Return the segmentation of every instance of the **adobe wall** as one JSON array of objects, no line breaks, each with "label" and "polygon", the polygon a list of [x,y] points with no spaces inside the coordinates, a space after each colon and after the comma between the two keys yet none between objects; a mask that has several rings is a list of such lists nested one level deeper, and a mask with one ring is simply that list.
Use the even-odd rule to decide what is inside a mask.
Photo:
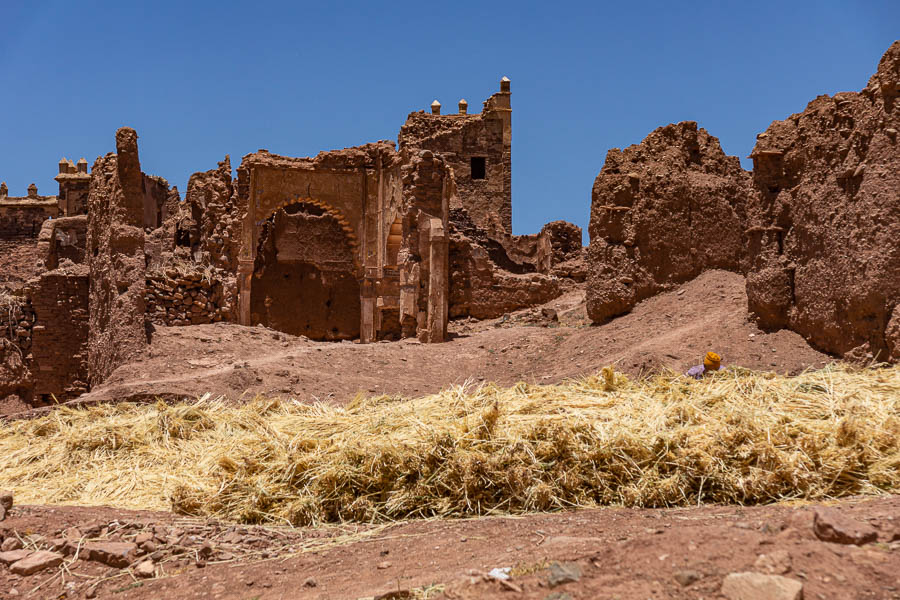
[{"label": "adobe wall", "polygon": [[140,169],[136,131],[122,127],[116,133],[116,152],[97,159],[92,170],[88,210],[89,215],[87,244],[90,275],[88,372],[91,386],[101,382],[117,367],[145,350],[149,342],[145,320],[146,306],[145,302],[146,270],[144,240],[145,197],[144,176]]},{"label": "adobe wall", "polygon": [[7,340],[17,348],[26,363],[32,347],[32,331],[34,323],[34,311],[30,300],[26,294],[11,294],[0,289],[0,337]]},{"label": "adobe wall", "polygon": [[639,144],[623,149],[611,148],[593,187],[589,230],[590,238],[587,260],[590,265],[586,298],[588,315],[596,323],[627,312],[642,300],[694,278],[706,269],[722,269],[743,272],[746,267],[746,214],[752,193],[750,175],[742,169],[738,158],[724,155],[718,140],[692,122],[681,122],[656,129]]},{"label": "adobe wall", "polygon": [[216,270],[181,270],[174,267],[169,267],[165,269],[151,272],[147,274],[145,299],[149,321],[156,325],[177,326],[204,324],[229,320],[232,316],[234,297],[227,294],[228,287],[222,283],[227,279],[226,273]]},{"label": "adobe wall", "polygon": [[78,397],[89,389],[88,358],[89,298],[90,272],[88,267],[83,264],[68,266],[46,272],[29,284],[29,294],[35,317],[32,335],[32,369],[34,381],[34,399],[39,403],[51,401],[51,396],[60,402]]},{"label": "adobe wall", "polygon": [[[410,113],[405,124],[401,127],[398,138],[400,151],[413,155],[420,150],[429,150],[441,156],[454,173],[458,193],[449,209],[465,209],[478,226],[494,234],[512,234],[511,173],[511,117],[509,80],[503,79],[500,90],[485,101],[482,114],[468,114],[468,105],[461,101],[458,114],[441,114],[441,104],[432,104],[432,113],[418,112]],[[484,159],[484,176],[473,172],[473,159]]]},{"label": "adobe wall", "polygon": [[227,154],[223,162],[219,162],[217,169],[195,173],[190,177],[185,197],[185,202],[190,218],[179,225],[182,239],[179,243],[197,252],[200,259],[216,267],[236,272],[240,249],[242,216],[236,208],[232,178],[230,158]]},{"label": "adobe wall", "polygon": [[61,261],[67,260],[77,264],[85,263],[85,250],[87,243],[87,234],[88,220],[86,214],[72,217],[63,217],[45,221],[38,236],[38,253],[44,269],[49,270],[57,269]]},{"label": "adobe wall", "polygon": [[544,303],[560,295],[566,284],[550,273],[554,264],[553,237],[550,229],[538,234],[522,236],[493,236],[476,225],[465,210],[458,209],[451,212],[449,295],[449,313],[451,318],[471,317],[480,319],[494,318],[519,309]]},{"label": "adobe wall", "polygon": [[748,230],[752,262],[747,281],[749,308],[765,328],[790,328],[821,350],[861,360],[900,360],[900,219],[900,40],[887,50],[865,90],[815,98],[803,112],[773,123],[758,138],[753,153],[756,195]]},{"label": "adobe wall", "polygon": [[[241,216],[241,248],[238,262],[240,322],[247,324],[272,317],[265,304],[277,305],[275,282],[263,279],[276,272],[282,277],[316,279],[319,283],[290,296],[305,306],[339,303],[332,293],[352,298],[357,288],[358,308],[355,300],[332,316],[323,315],[302,326],[318,332],[325,323],[331,323],[326,334],[339,338],[358,335],[364,343],[386,336],[415,335],[430,341],[443,341],[446,331],[446,227],[448,206],[455,191],[448,166],[428,150],[414,156],[397,154],[391,143],[383,141],[363,146],[322,153],[313,158],[293,158],[274,155],[264,150],[245,156],[238,170],[233,214]],[[284,227],[303,228],[308,244],[303,248],[272,238],[273,247],[263,247],[265,228],[273,216]],[[339,278],[328,263],[346,262],[352,258],[352,266],[342,265]],[[315,235],[319,225],[335,229],[324,237]],[[343,316],[359,312],[358,329]],[[281,217],[303,206],[304,217]],[[332,281],[321,287],[323,273]]]},{"label": "adobe wall", "polygon": [[42,196],[37,194],[37,187],[33,184],[29,185],[28,195],[23,197],[12,197],[7,195],[8,191],[5,182],[0,188],[0,239],[13,239],[36,238],[43,222],[49,218],[55,218],[59,215],[57,196]]}]

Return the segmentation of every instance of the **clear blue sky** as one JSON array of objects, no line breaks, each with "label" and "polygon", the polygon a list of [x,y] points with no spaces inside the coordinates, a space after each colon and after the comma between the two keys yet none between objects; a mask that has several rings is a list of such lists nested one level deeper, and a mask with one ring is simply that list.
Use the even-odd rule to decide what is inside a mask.
[{"label": "clear blue sky", "polygon": [[637,143],[652,129],[671,122],[694,120],[721,139],[725,152],[745,157],[769,122],[802,110],[817,94],[863,89],[883,52],[900,34],[900,0],[713,2],[343,2],[117,2],[0,0],[0,177],[17,196],[34,180],[43,194],[56,194],[54,178],[59,157],[93,159],[114,149],[114,129],[126,124],[138,130],[143,171],[165,177],[183,192],[191,172],[210,169],[229,152],[235,168],[243,155],[259,148],[297,157],[381,139],[394,139],[408,112],[425,108],[437,97],[450,111],[463,96],[476,111],[506,75],[513,81],[513,220],[515,233],[534,233],[547,221],[563,218],[587,227],[592,181],[602,166],[608,149]]}]

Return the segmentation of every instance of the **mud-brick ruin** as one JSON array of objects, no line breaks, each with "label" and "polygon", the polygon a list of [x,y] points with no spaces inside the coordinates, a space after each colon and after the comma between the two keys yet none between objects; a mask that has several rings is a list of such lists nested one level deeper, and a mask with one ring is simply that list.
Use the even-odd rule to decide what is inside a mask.
[{"label": "mud-brick ruin", "polygon": [[751,172],[723,151],[717,139],[692,121],[668,125],[651,132],[639,145],[610,150],[592,189],[589,248],[582,248],[580,227],[557,220],[533,235],[511,235],[511,84],[505,77],[479,113],[470,113],[465,99],[451,115],[436,100],[427,111],[412,112],[399,130],[398,143],[382,141],[299,159],[262,150],[246,155],[234,171],[228,156],[213,169],[191,176],[184,197],[163,178],[142,173],[136,132],[124,127],[115,134],[116,152],[97,159],[89,172],[86,160],[59,162],[59,196],[39,196],[33,185],[25,197],[9,197],[5,184],[0,190],[0,293],[0,398],[14,395],[32,404],[74,398],[106,380],[117,367],[146,352],[156,328],[224,322],[262,326],[314,340],[373,342],[415,338],[423,342],[447,341],[449,319],[488,319],[547,302],[574,288],[584,288],[587,317],[599,324],[630,311],[637,303],[685,283],[709,269],[733,270],[746,278],[747,316],[765,330],[792,329],[817,350],[861,362],[900,360],[900,41],[887,50],[865,90],[815,98],[804,111],[774,123],[757,137]]},{"label": "mud-brick ruin", "polygon": [[303,158],[281,156],[262,150],[244,156],[234,173],[228,156],[214,169],[191,176],[184,198],[164,179],[141,172],[137,132],[124,127],[115,134],[116,152],[98,158],[88,173],[87,162],[59,161],[59,196],[10,198],[5,239],[32,240],[38,272],[23,285],[4,292],[9,314],[4,316],[2,352],[19,356],[10,382],[0,395],[15,394],[33,404],[74,398],[105,380],[116,367],[146,351],[156,327],[228,322],[263,326],[315,340],[354,340],[364,343],[415,337],[424,342],[445,342],[450,317],[487,318],[550,300],[585,278],[580,227],[556,221],[534,235],[512,236],[510,82],[505,77],[479,113],[470,114],[466,100],[459,101],[457,114],[441,114],[440,103],[410,115],[400,130],[398,144],[382,141]]}]

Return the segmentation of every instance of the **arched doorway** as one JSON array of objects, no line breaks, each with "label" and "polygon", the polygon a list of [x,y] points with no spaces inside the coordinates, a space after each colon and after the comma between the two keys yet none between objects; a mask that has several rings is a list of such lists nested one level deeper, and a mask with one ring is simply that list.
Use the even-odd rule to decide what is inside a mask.
[{"label": "arched doorway", "polygon": [[347,233],[339,213],[313,202],[299,201],[278,210],[261,224],[250,293],[251,323],[260,324],[294,335],[303,335],[316,340],[354,339],[359,337],[361,319],[360,286],[353,242]]}]

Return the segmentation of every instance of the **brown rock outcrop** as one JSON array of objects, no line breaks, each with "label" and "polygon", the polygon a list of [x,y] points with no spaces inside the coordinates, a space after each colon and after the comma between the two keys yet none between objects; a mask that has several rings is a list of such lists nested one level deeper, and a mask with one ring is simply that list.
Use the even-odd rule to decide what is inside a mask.
[{"label": "brown rock outcrop", "polygon": [[759,138],[751,156],[754,160],[753,182],[756,188],[747,231],[751,261],[747,287],[750,310],[765,328],[788,328],[804,336],[815,348],[857,359],[899,360],[897,307],[900,302],[900,156],[897,134],[900,124],[900,40],[889,48],[863,92],[840,92],[833,97],[819,96],[801,113],[773,123]]},{"label": "brown rock outcrop", "polygon": [[724,155],[718,140],[692,122],[681,122],[656,129],[639,144],[622,150],[610,149],[605,164],[594,183],[589,231],[587,309],[591,320],[600,322],[628,311],[641,300],[696,277],[705,269],[743,270],[745,262],[745,210],[750,192],[750,175],[741,168],[738,158]]}]

